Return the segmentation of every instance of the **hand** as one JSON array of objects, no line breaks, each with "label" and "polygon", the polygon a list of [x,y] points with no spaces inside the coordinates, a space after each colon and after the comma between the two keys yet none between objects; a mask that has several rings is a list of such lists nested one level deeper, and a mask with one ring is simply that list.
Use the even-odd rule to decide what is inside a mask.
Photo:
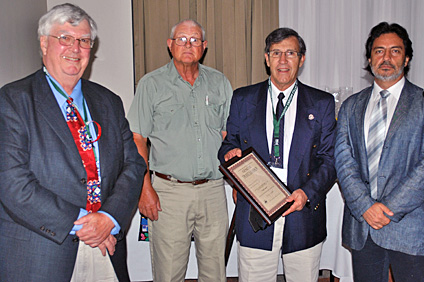
[{"label": "hand", "polygon": [[236,156],[239,157],[243,156],[242,155],[242,153],[241,149],[237,148],[233,149],[227,152],[224,157],[224,160],[227,161],[231,159]]},{"label": "hand", "polygon": [[[158,220],[158,211],[162,211],[160,204],[159,198],[157,194],[152,186],[150,178],[150,173],[146,173],[144,179],[143,186],[138,205],[139,210],[141,214],[152,220]],[[137,133],[133,133],[134,141],[138,149],[139,154],[143,157],[148,166],[149,161],[148,158],[149,154],[149,150],[147,144],[148,139]],[[146,170],[149,171],[149,169]]]},{"label": "hand", "polygon": [[237,190],[233,188],[232,195],[234,203],[235,204],[237,204]]},{"label": "hand", "polygon": [[97,247],[109,236],[111,231],[114,227],[114,223],[112,221],[107,215],[100,213],[91,213],[87,215],[82,217],[73,223],[76,225],[84,225],[79,231],[76,231],[76,234],[79,238],[83,242],[91,247]]},{"label": "hand", "polygon": [[158,219],[158,211],[162,211],[160,203],[159,198],[153,187],[151,186],[150,181],[148,184],[145,180],[146,187],[143,187],[141,195],[139,201],[138,206],[140,213],[147,217],[148,218],[153,221]]},{"label": "hand", "polygon": [[115,250],[115,246],[117,242],[117,239],[112,235],[110,235],[98,246],[101,251],[103,256],[106,256],[106,252],[108,252],[111,256],[114,254]]},{"label": "hand", "polygon": [[381,203],[374,203],[362,216],[371,227],[377,230],[380,229],[391,222],[391,220],[385,215],[393,216],[394,214],[390,209],[383,204]]},{"label": "hand", "polygon": [[286,202],[294,202],[290,208],[286,211],[284,212],[282,216],[286,216],[295,211],[301,211],[305,205],[308,199],[307,195],[305,193],[302,189],[296,189],[288,198],[287,196]]}]

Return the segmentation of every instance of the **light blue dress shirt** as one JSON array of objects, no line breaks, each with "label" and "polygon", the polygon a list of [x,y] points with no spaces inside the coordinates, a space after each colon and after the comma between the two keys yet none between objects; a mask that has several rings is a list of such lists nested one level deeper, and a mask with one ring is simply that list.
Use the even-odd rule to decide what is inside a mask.
[{"label": "light blue dress shirt", "polygon": [[[90,113],[82,92],[81,85],[81,80],[79,80],[77,84],[74,88],[70,96],[73,100],[73,102],[76,106],[80,114],[83,119],[88,121],[92,121]],[[65,93],[66,93],[60,84],[52,77],[46,75],[46,78],[66,121],[66,108],[68,104],[66,98],[62,94],[57,91],[50,80],[50,79]],[[98,213],[102,213],[108,216],[113,222],[115,226],[110,233],[113,235],[118,234],[120,230],[120,226],[116,220],[109,214],[102,211],[98,211]],[[100,159],[98,147],[98,143],[97,141],[93,143],[93,147],[95,151],[96,157],[96,163],[98,171],[99,176],[99,180],[101,181],[100,168]],[[97,134],[93,123],[89,123],[89,130],[94,139]],[[70,233],[72,236],[77,231],[81,229],[83,225],[74,225],[74,226]],[[88,214],[88,210],[81,208],[79,214],[78,219]],[[84,106],[87,109],[84,112]],[[86,111],[87,117],[84,116]]]}]

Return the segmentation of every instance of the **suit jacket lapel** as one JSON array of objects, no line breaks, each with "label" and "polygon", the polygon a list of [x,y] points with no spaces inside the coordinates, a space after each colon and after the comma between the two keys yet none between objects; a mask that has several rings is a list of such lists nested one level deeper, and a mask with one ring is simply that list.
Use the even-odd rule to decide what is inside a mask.
[{"label": "suit jacket lapel", "polygon": [[[402,90],[399,100],[397,104],[391,121],[389,127],[385,141],[385,143],[389,142],[402,123],[411,108],[411,104],[413,101],[413,97],[407,94],[411,91],[410,88],[410,82],[406,79],[404,88]],[[363,90],[358,96],[358,100],[354,109],[354,115],[355,127],[353,130],[359,133],[360,138],[360,142],[358,146],[360,146],[358,151],[364,154],[360,156],[367,159],[366,152],[366,148],[364,132],[364,126],[365,112],[369,102],[372,92],[373,87],[372,86]]]},{"label": "suit jacket lapel", "polygon": [[316,114],[310,94],[306,89],[303,84],[298,81],[298,87],[297,106],[296,113],[295,126],[292,139],[289,156],[288,167],[288,183],[292,183],[293,179],[297,172],[303,159],[305,151],[305,142],[302,142],[302,140],[310,140],[312,137],[314,126],[314,120],[310,118],[312,114],[315,118]]},{"label": "suit jacket lapel", "polygon": [[[103,106],[102,105],[102,101],[101,96],[97,94],[99,93],[94,92],[92,88],[87,85],[86,81],[82,79],[82,91],[89,111],[91,116],[92,120],[97,122],[101,126],[107,122],[107,121],[103,120],[105,116],[106,113],[103,112],[105,107]],[[99,145],[101,141],[101,137],[99,140]],[[100,132],[96,132],[97,134]]]},{"label": "suit jacket lapel", "polygon": [[256,95],[251,96],[255,98],[248,101],[247,105],[247,109],[253,117],[252,126],[249,128],[253,146],[257,153],[263,157],[266,162],[269,158],[269,151],[267,139],[266,128],[266,109],[267,105],[268,85],[268,79],[259,86]]},{"label": "suit jacket lapel", "polygon": [[[112,144],[107,139],[109,135],[104,133],[108,131],[107,127],[111,123],[106,119],[108,119],[107,108],[103,104],[102,100],[101,93],[96,92],[85,80],[82,80],[82,89],[92,120],[97,122],[101,127],[103,132],[98,141],[98,145],[100,165],[101,172],[102,178],[102,182],[104,185],[108,175],[107,170],[110,158],[109,149],[106,144]],[[98,129],[96,129],[96,133],[99,134]]]},{"label": "suit jacket lapel", "polygon": [[402,124],[404,119],[407,118],[409,112],[411,108],[411,105],[413,101],[413,95],[408,95],[408,94],[413,91],[410,89],[410,82],[407,80],[405,80],[405,84],[403,88],[397,104],[391,121],[389,127],[385,141],[385,143],[390,141],[390,139],[394,137],[393,136],[398,130],[399,126]]},{"label": "suit jacket lapel", "polygon": [[78,149],[74,146],[69,145],[74,143],[74,141],[71,133],[60,108],[48,83],[42,70],[41,70],[36,73],[36,78],[34,90],[34,97],[35,107],[38,114],[44,119],[45,123],[50,126],[53,131],[57,134],[60,139],[70,151],[70,155],[74,155],[79,156]]},{"label": "suit jacket lapel", "polygon": [[[358,135],[354,134],[350,136],[357,136],[359,140],[352,141],[359,147],[357,151],[360,155],[359,157],[363,159],[365,164],[368,164],[364,130],[364,126],[365,114],[371,95],[373,87],[370,87],[363,90],[358,96],[358,100],[353,110],[354,120],[353,118],[354,123],[352,126],[351,132],[358,132]],[[368,168],[365,169],[368,175]],[[355,148],[355,144],[351,144],[354,146]]]}]

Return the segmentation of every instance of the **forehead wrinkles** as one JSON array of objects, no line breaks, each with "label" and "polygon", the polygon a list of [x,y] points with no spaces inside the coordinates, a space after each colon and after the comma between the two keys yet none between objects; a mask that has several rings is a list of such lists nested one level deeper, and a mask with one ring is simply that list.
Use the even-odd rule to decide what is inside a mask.
[{"label": "forehead wrinkles", "polygon": [[376,46],[372,49],[374,50],[381,49],[381,50],[385,50],[398,49],[403,50],[403,46]]},{"label": "forehead wrinkles", "polygon": [[280,42],[271,44],[270,49],[271,50],[296,50],[300,49],[299,46],[299,45],[296,39],[295,40],[291,40],[291,38],[287,38]]},{"label": "forehead wrinkles", "polygon": [[74,26],[66,21],[64,24],[57,24],[53,25],[50,31],[50,33],[54,33],[52,32],[70,35],[80,35],[83,37],[91,37],[91,31],[89,25],[88,27],[88,22],[84,21],[81,21],[78,25]]},{"label": "forehead wrinkles", "polygon": [[[68,30],[61,30],[63,29],[57,31],[57,33],[58,33],[66,35],[73,35],[77,34],[77,32],[73,32]],[[90,33],[85,33],[87,34],[81,34],[81,37],[90,37]]]},{"label": "forehead wrinkles", "polygon": [[403,50],[404,46],[404,43],[402,39],[396,34],[390,33],[385,33],[387,34],[383,34],[376,38],[373,43],[373,48],[380,47],[391,47],[398,46],[402,48]]},{"label": "forehead wrinkles", "polygon": [[201,35],[202,33],[201,29],[196,26],[192,26],[182,25],[183,26],[178,26],[175,31],[175,35],[182,36],[188,36],[197,35]]}]

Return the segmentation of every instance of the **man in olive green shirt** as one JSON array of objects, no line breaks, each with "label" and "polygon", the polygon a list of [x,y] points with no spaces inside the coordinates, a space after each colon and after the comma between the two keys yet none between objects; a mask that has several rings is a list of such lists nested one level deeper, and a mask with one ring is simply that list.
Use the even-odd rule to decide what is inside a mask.
[{"label": "man in olive green shirt", "polygon": [[[139,211],[149,219],[149,237],[152,257],[153,281],[184,281],[188,260],[192,233],[195,241],[199,281],[226,281],[224,255],[228,218],[224,182],[218,168],[217,152],[226,133],[225,129],[232,92],[231,85],[225,76],[217,70],[198,64],[207,45],[202,27],[196,21],[186,20],[174,25],[167,43],[173,57],[170,63],[144,76],[140,81],[128,117],[139,152],[149,164],[153,177],[146,175],[139,203]],[[150,140],[150,156],[147,147],[147,140]]]}]

